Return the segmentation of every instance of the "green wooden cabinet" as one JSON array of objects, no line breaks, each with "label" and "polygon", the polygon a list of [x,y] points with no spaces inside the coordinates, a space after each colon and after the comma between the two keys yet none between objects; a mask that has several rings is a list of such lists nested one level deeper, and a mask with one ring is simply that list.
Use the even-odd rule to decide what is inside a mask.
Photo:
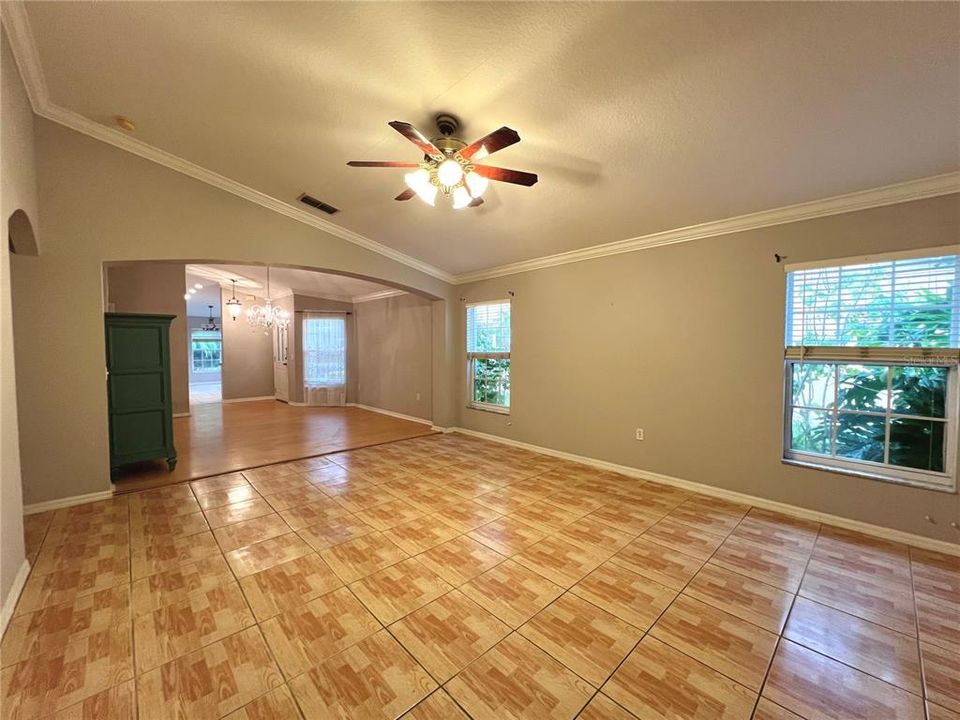
[{"label": "green wooden cabinet", "polygon": [[170,325],[175,316],[122,313],[105,313],[105,325],[111,477],[116,479],[120,465],[146,460],[165,459],[171,472],[176,465],[177,457],[174,445],[172,419],[173,414],[170,372]]}]

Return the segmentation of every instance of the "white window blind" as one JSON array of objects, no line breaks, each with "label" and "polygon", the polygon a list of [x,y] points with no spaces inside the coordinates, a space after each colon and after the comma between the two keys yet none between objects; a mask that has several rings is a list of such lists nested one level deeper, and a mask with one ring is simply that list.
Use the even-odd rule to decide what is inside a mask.
[{"label": "white window blind", "polygon": [[787,273],[786,335],[787,357],[850,357],[897,360],[907,358],[955,362],[960,355],[960,260],[960,254],[953,253],[797,270]]},{"label": "white window blind", "polygon": [[500,354],[509,355],[511,344],[510,301],[467,305],[467,353],[481,353],[486,357],[495,357]]}]

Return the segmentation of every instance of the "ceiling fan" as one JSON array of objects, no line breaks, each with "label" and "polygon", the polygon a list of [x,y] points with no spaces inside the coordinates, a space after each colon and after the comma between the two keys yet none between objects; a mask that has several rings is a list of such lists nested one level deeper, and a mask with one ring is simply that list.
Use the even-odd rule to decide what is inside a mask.
[{"label": "ceiling fan", "polygon": [[491,154],[520,141],[520,135],[514,130],[505,126],[468,145],[455,135],[459,128],[459,121],[453,116],[442,114],[435,119],[441,136],[429,139],[409,123],[394,120],[388,124],[417,146],[424,154],[423,162],[349,161],[348,165],[354,167],[375,167],[412,168],[412,172],[405,174],[404,179],[408,187],[394,199],[401,201],[409,200],[415,195],[431,206],[435,205],[436,195],[452,196],[453,208],[476,207],[484,202],[482,198],[490,179],[532,187],[538,180],[537,174],[485,165],[478,162]]}]

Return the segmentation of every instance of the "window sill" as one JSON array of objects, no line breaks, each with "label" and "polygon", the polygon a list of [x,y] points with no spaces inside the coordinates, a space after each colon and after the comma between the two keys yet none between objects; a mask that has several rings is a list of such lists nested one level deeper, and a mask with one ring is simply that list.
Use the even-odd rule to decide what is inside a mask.
[{"label": "window sill", "polygon": [[784,457],[780,459],[783,464],[837,474],[863,478],[881,482],[951,494],[957,494],[956,482],[952,478],[949,485],[938,485],[934,483],[925,483],[863,470],[857,470],[829,465],[813,461],[801,460],[793,458]]},{"label": "window sill", "polygon": [[491,405],[487,405],[478,403],[468,403],[467,408],[469,409],[503,415],[510,415],[510,408]]}]

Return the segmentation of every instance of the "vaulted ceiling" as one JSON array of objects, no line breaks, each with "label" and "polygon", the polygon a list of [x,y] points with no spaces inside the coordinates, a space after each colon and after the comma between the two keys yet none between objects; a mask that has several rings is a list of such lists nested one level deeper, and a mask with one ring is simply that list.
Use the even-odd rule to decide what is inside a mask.
[{"label": "vaulted ceiling", "polygon": [[[52,103],[108,125],[118,113],[134,119],[138,139],[298,207],[297,196],[304,191],[341,209],[332,222],[454,274],[958,170],[960,166],[960,5],[951,3],[438,3],[29,2],[27,12]],[[433,115],[441,111],[460,116],[467,142],[505,124],[519,131],[523,142],[490,158],[490,163],[539,173],[540,183],[532,188],[494,184],[481,208],[458,211],[391,199],[403,188],[402,170],[352,169],[347,160],[417,160],[419,152],[385,123],[405,119],[431,135]]]}]

